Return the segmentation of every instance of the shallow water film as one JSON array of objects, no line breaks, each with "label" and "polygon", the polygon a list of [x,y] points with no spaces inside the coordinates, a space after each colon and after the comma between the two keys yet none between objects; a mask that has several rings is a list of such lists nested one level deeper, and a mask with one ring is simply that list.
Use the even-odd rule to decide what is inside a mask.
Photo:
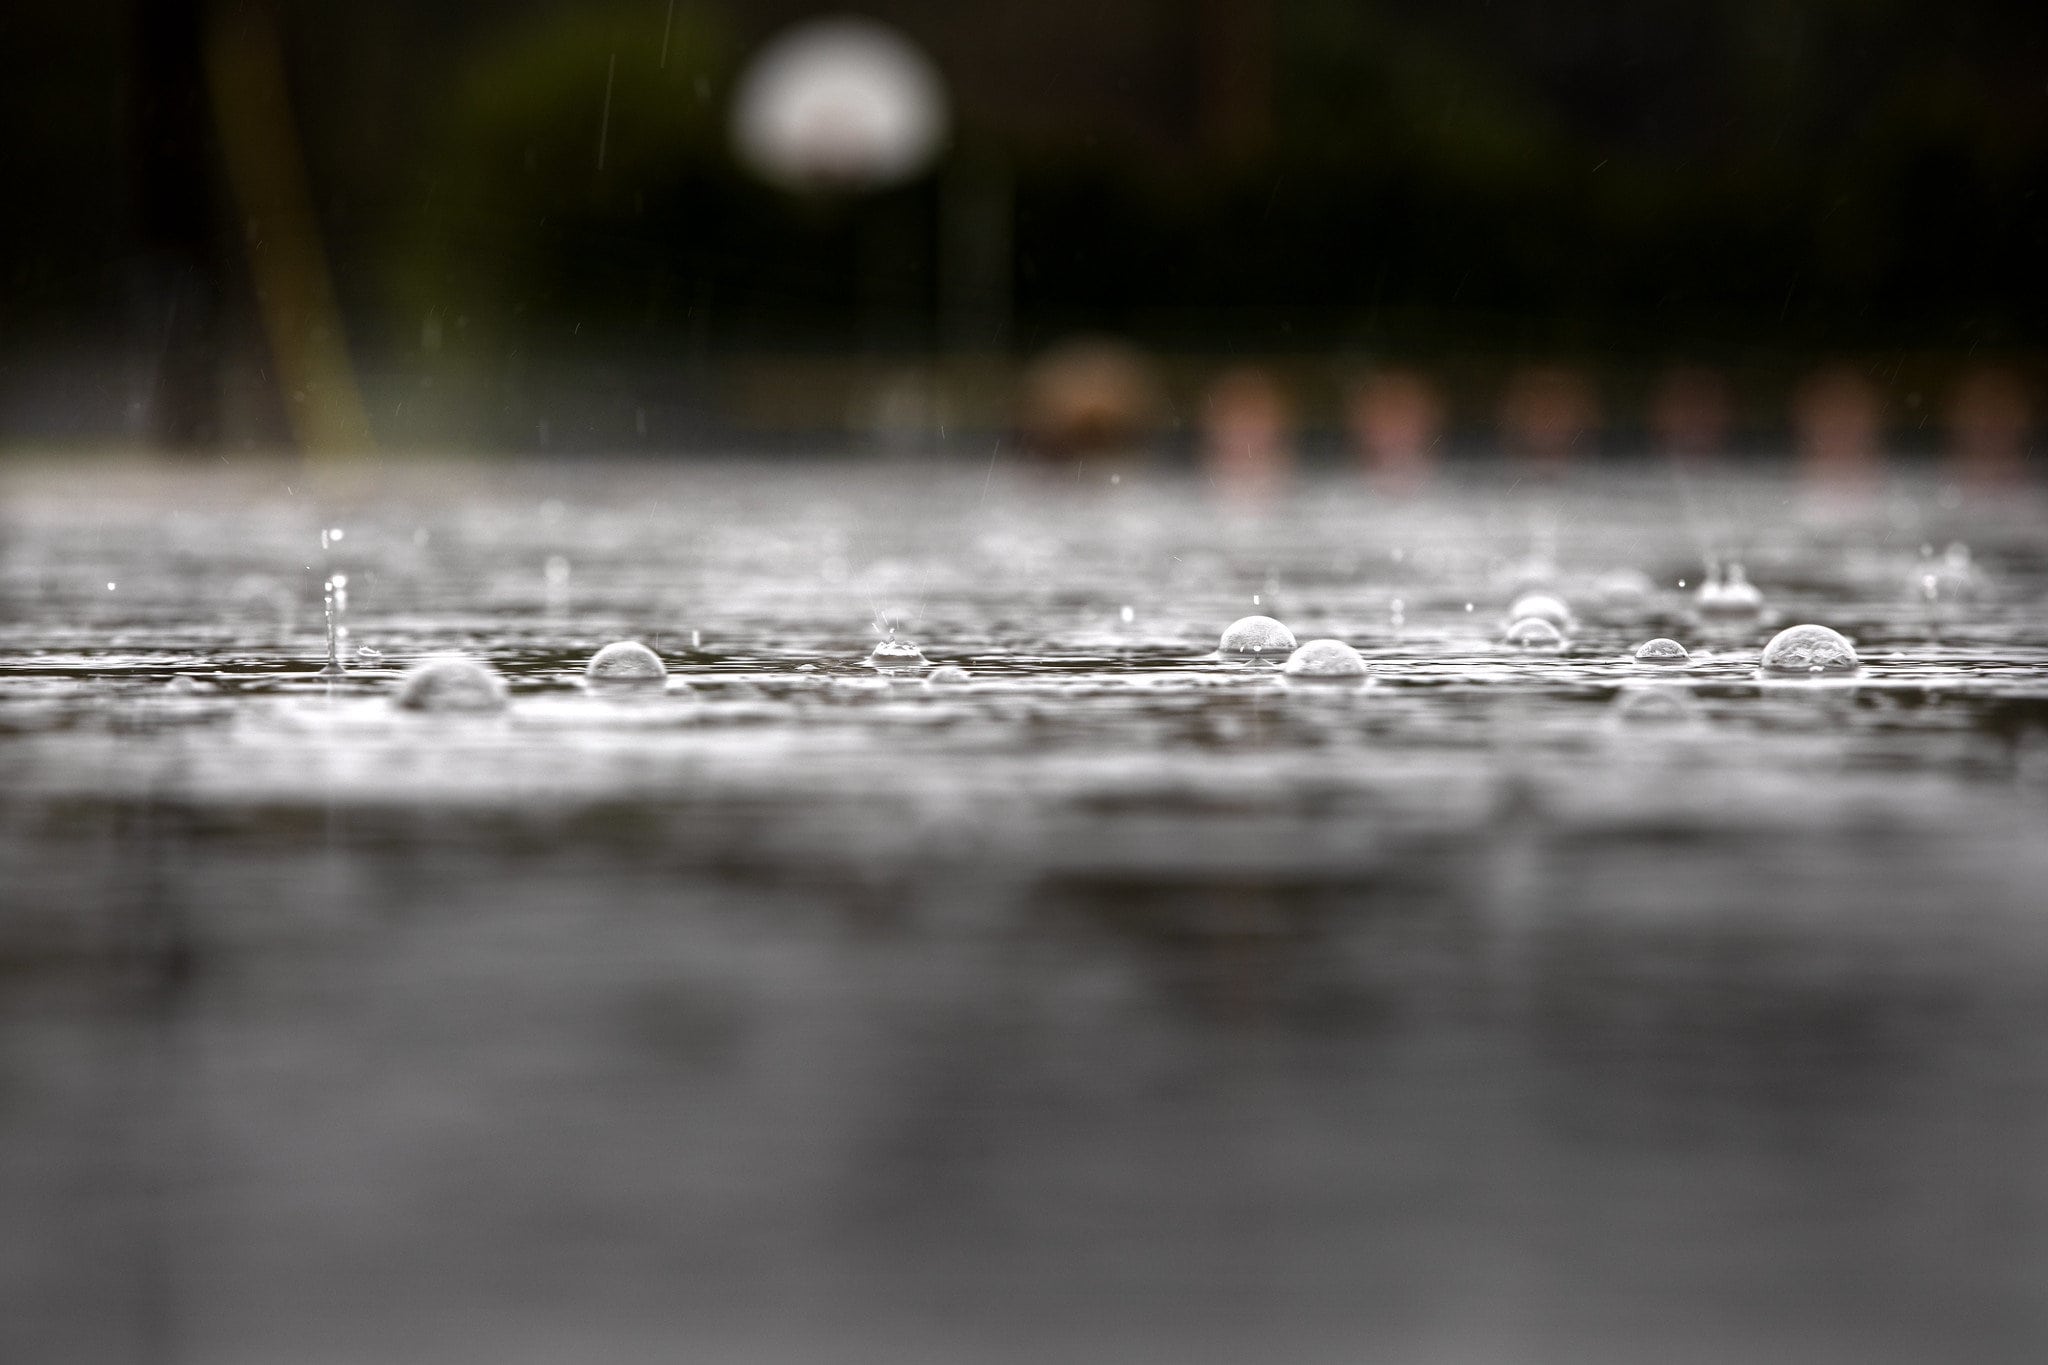
[{"label": "shallow water film", "polygon": [[[1400,503],[1333,482],[1248,510],[1172,480],[1054,487],[1012,472],[818,466],[431,468],[373,482],[236,472],[9,470],[0,501],[0,1359],[24,1361],[2041,1361],[2048,1351],[2048,525],[2032,501],[1970,508],[1928,484],[1821,507],[1788,484],[1473,486]],[[1357,649],[1367,674],[1307,679],[1217,656],[1224,628],[1251,614]],[[1854,672],[1765,672],[1763,645],[1801,623],[1853,641]],[[447,654],[479,666],[444,683],[477,706],[395,705],[417,660]],[[1559,649],[1511,642],[1513,603],[1539,589],[1568,606]],[[1738,558],[1762,610],[1702,613],[1700,584]],[[666,666],[589,678],[591,656],[627,639]]]}]

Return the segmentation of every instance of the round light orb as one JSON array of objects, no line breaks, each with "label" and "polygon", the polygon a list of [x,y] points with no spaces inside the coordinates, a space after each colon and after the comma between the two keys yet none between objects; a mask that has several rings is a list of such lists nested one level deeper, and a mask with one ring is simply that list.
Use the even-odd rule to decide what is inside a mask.
[{"label": "round light orb", "polygon": [[945,142],[949,112],[942,80],[930,60],[906,38],[888,26],[862,18],[835,18],[804,22],[775,38],[755,56],[739,83],[732,118],[732,134],[739,157],[764,179],[783,188],[800,191],[873,189],[903,182],[923,171]]},{"label": "round light orb", "polygon": [[1517,622],[1532,618],[1546,621],[1562,631],[1570,627],[1571,615],[1569,608],[1562,599],[1547,593],[1528,593],[1517,598],[1508,614],[1510,621]]},{"label": "round light orb", "polygon": [[507,705],[505,687],[499,676],[486,665],[468,656],[452,655],[424,658],[408,668],[393,702],[398,707],[413,711],[485,713],[500,711]]},{"label": "round light orb", "polygon": [[668,676],[665,664],[650,648],[637,641],[617,641],[602,647],[588,662],[585,672],[588,681],[609,683],[644,683],[664,680]]},{"label": "round light orb", "polygon": [[1278,664],[1296,649],[1297,642],[1291,630],[1278,620],[1261,615],[1243,617],[1232,623],[1222,634],[1218,648],[1218,657],[1231,662],[1266,662]]},{"label": "round light orb", "polygon": [[1554,651],[1562,649],[1565,642],[1563,634],[1558,627],[1548,620],[1540,617],[1530,617],[1515,621],[1506,632],[1505,639],[1507,643],[1521,649],[1536,651]]},{"label": "round light orb", "polygon": [[1634,658],[1641,663],[1662,666],[1678,666],[1690,662],[1690,655],[1683,645],[1672,639],[1660,637],[1645,642],[1634,653]]},{"label": "round light orb", "polygon": [[929,662],[915,643],[907,640],[888,639],[878,643],[865,662],[871,667],[886,671],[919,670],[929,667]]},{"label": "round light orb", "polygon": [[1333,639],[1319,639],[1308,642],[1292,652],[1283,665],[1283,672],[1288,678],[1347,680],[1363,678],[1369,673],[1366,663],[1356,650],[1344,642]]},{"label": "round light orb", "polygon": [[1860,666],[1860,658],[1847,638],[1830,628],[1813,624],[1802,624],[1780,631],[1765,648],[1760,661],[1765,672],[1800,675],[1855,672]]}]

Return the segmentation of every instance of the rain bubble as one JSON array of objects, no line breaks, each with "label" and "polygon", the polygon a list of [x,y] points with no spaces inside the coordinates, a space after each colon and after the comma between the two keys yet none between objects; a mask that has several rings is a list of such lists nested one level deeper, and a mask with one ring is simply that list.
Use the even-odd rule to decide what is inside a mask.
[{"label": "rain bubble", "polygon": [[599,682],[650,682],[665,679],[667,675],[666,665],[653,651],[640,642],[627,640],[607,644],[590,659],[585,669],[587,679]]},{"label": "rain bubble", "polygon": [[1548,620],[1538,617],[1530,617],[1515,621],[1508,629],[1505,636],[1506,642],[1522,649],[1536,651],[1552,651],[1561,650],[1565,643],[1563,634],[1558,627]]},{"label": "rain bubble", "polygon": [[924,669],[929,666],[929,662],[915,643],[907,640],[892,639],[884,640],[876,645],[866,661],[870,667],[888,671]]},{"label": "rain bubble", "polygon": [[943,687],[965,685],[971,681],[971,676],[967,670],[956,665],[943,665],[932,670],[924,679],[924,686],[931,689]]},{"label": "rain bubble", "polygon": [[1675,640],[1661,637],[1647,641],[1635,651],[1634,658],[1641,663],[1662,666],[1677,666],[1690,662],[1690,656],[1684,646]]},{"label": "rain bubble", "polygon": [[393,703],[403,709],[434,712],[495,712],[507,706],[503,681],[487,666],[467,656],[452,655],[423,658],[407,670]]},{"label": "rain bubble", "polygon": [[1356,650],[1344,642],[1333,639],[1311,640],[1292,652],[1283,666],[1283,671],[1288,678],[1346,680],[1364,678],[1368,672],[1367,665]]},{"label": "rain bubble", "polygon": [[1268,616],[1254,615],[1235,620],[1224,632],[1219,642],[1218,656],[1226,661],[1241,662],[1263,661],[1278,662],[1282,656],[1296,650],[1296,640],[1290,629],[1282,623]]},{"label": "rain bubble", "polygon": [[1775,636],[1764,649],[1761,659],[1763,669],[1770,672],[1792,674],[1840,673],[1856,671],[1860,663],[1854,647],[1843,635],[1829,628],[1813,624],[1802,624],[1785,629]]},{"label": "rain bubble", "polygon": [[1561,632],[1569,626],[1572,615],[1567,605],[1556,596],[1545,593],[1530,593],[1521,596],[1515,601],[1508,614],[1510,620],[1517,623],[1530,619],[1546,621]]}]

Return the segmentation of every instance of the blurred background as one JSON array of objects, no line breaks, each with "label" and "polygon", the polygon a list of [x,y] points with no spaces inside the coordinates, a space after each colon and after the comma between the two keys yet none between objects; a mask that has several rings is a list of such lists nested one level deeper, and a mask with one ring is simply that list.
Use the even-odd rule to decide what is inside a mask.
[{"label": "blurred background", "polygon": [[1889,0],[1565,0],[1545,4],[1404,0],[898,0],[848,19],[800,2],[702,0],[13,0],[0,15],[2,106],[0,445],[15,450],[588,453],[897,449],[982,459],[996,438],[1063,460],[1105,447],[1191,461],[1255,482],[1274,461],[1363,461],[1392,482],[1424,477],[1440,456],[1494,451],[1550,463],[1647,454],[1793,456],[1843,479],[1875,460],[1946,457],[1981,484],[2022,479],[2035,451],[2048,294],[2048,30],[2036,5]]}]

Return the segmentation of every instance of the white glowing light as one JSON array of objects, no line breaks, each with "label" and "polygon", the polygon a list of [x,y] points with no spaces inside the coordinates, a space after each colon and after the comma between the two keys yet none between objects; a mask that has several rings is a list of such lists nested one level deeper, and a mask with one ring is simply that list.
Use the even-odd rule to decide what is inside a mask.
[{"label": "white glowing light", "polygon": [[739,85],[733,115],[733,136],[738,154],[763,178],[789,189],[843,189],[879,187],[907,180],[923,170],[944,143],[948,116],[942,80],[928,58],[894,30],[870,20],[844,18],[808,22],[780,35],[756,56]]}]

